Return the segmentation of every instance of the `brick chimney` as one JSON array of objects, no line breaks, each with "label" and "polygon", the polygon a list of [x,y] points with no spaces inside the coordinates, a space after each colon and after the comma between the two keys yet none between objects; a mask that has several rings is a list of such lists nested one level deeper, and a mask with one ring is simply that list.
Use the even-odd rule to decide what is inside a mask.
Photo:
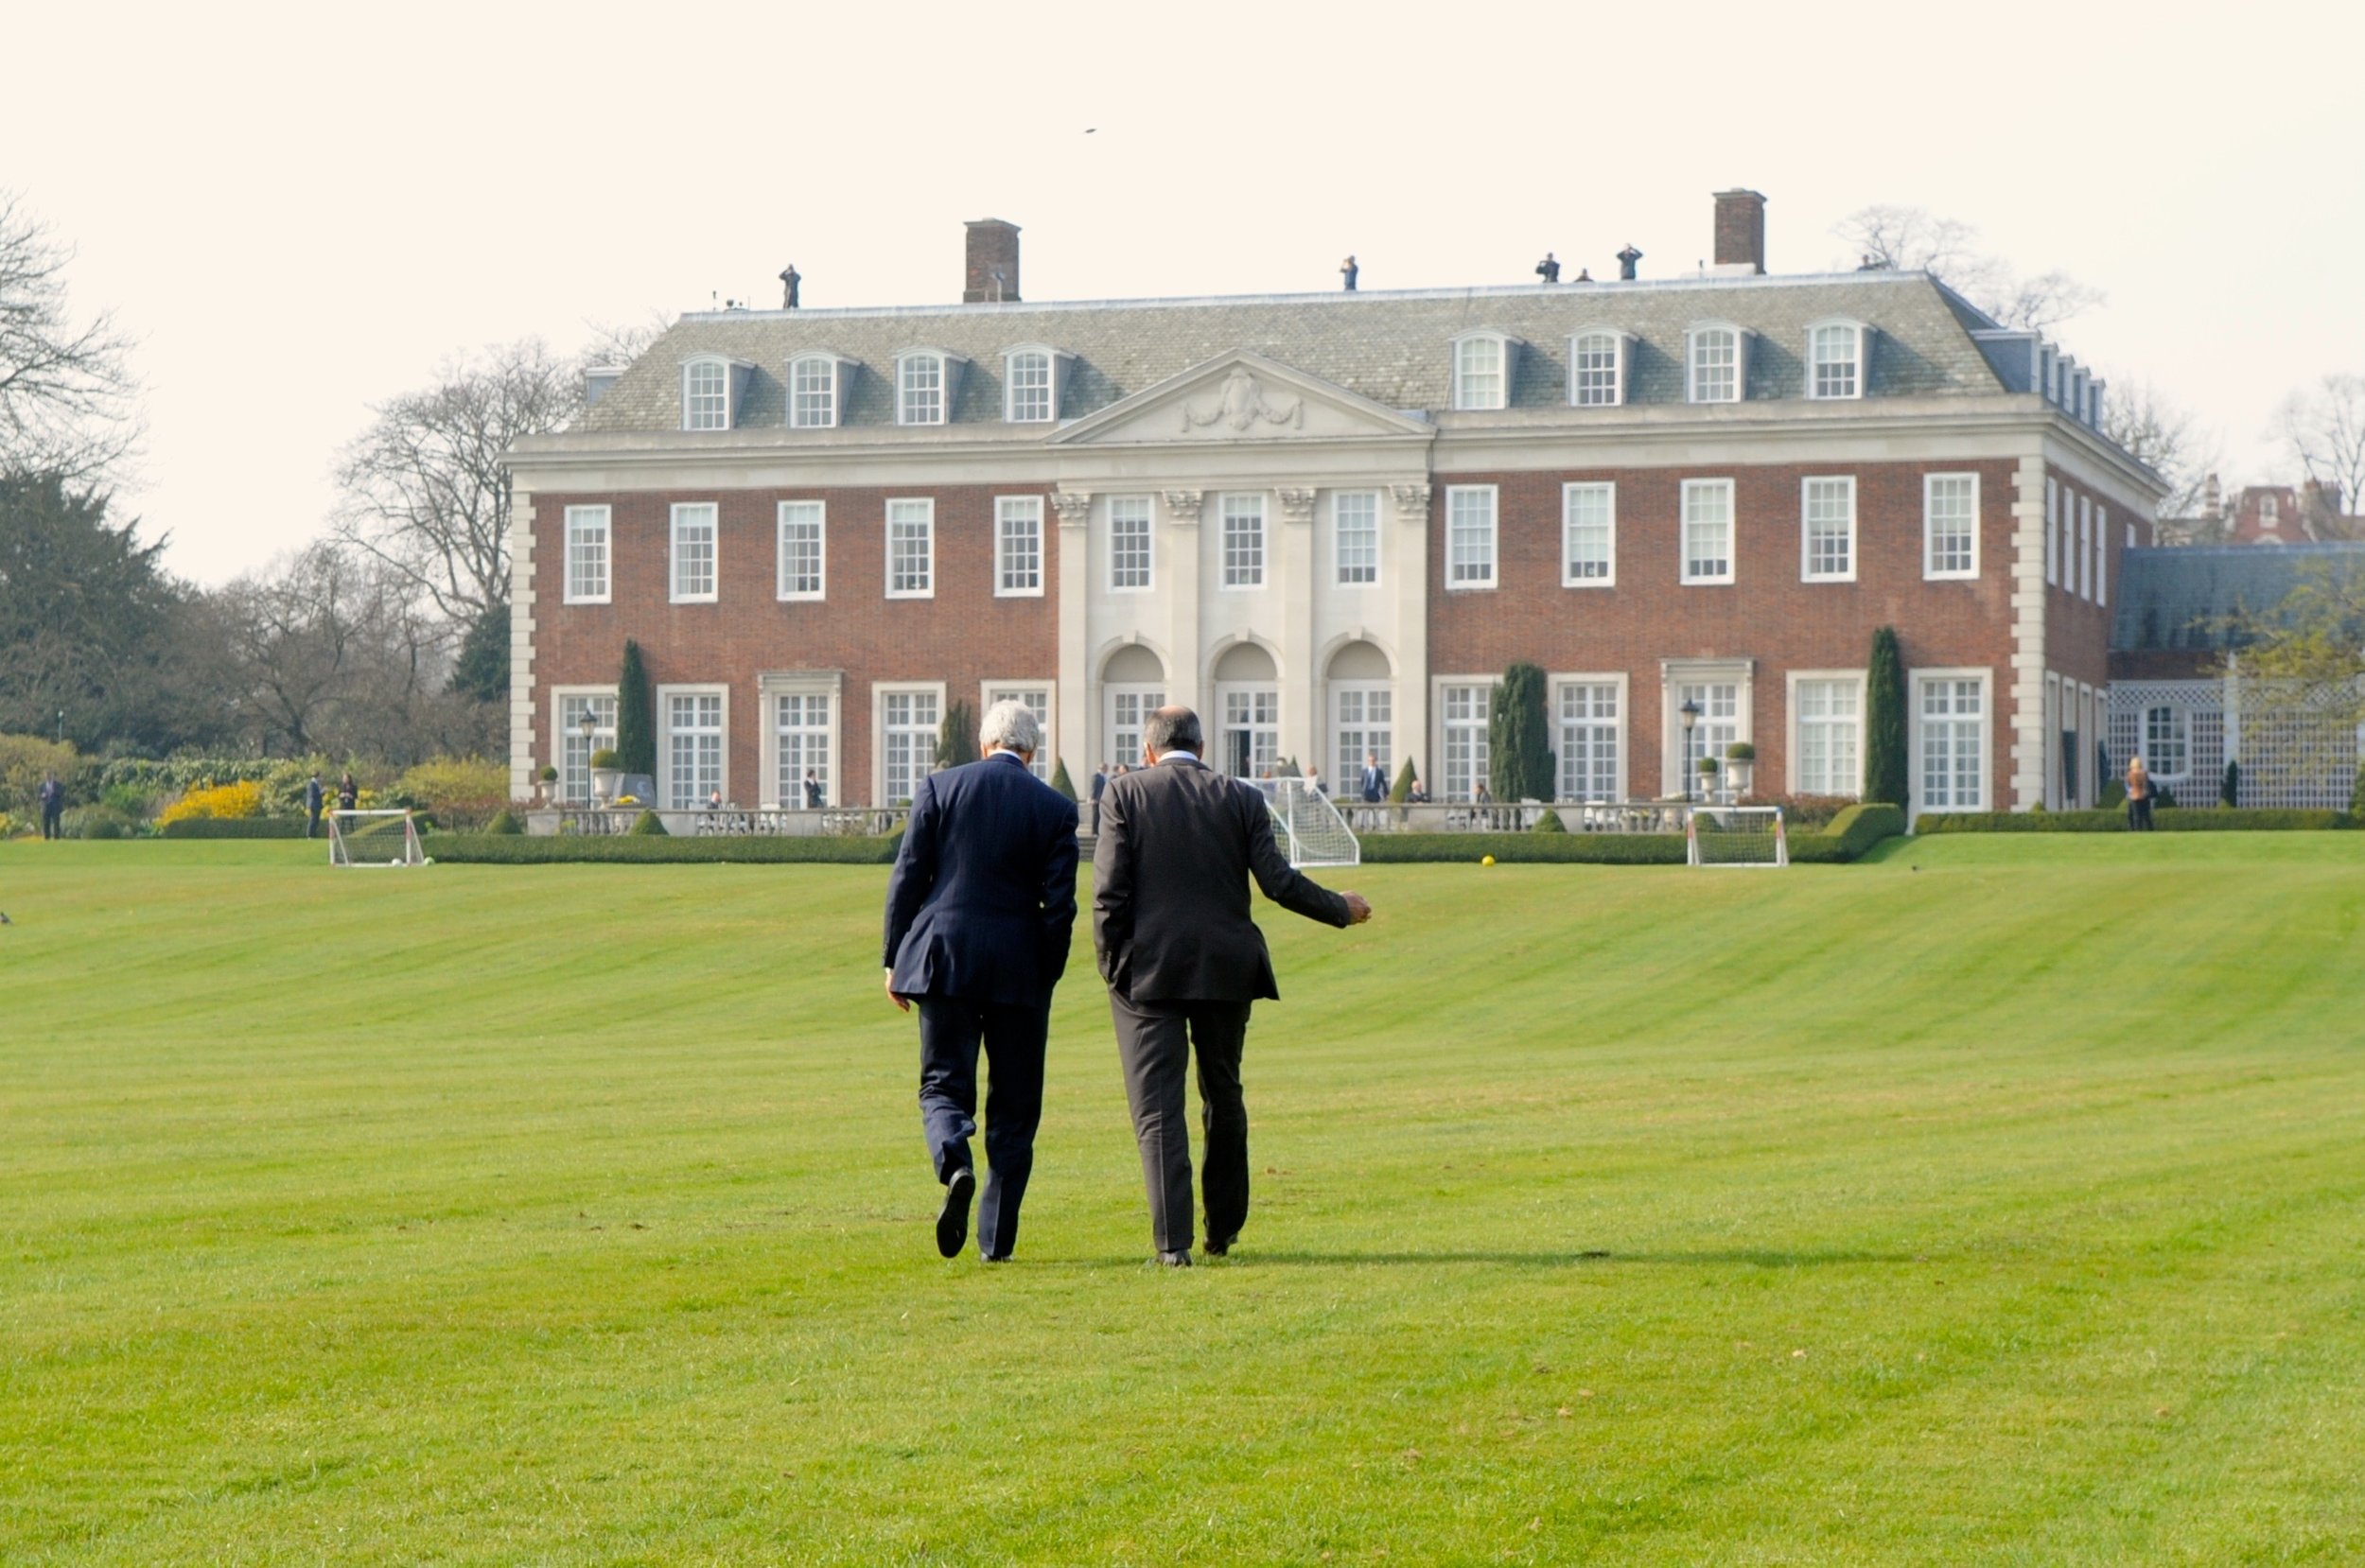
[{"label": "brick chimney", "polygon": [[1021,299],[1019,263],[1019,226],[997,218],[968,221],[965,287],[962,303],[1016,302]]},{"label": "brick chimney", "polygon": [[1765,197],[1752,190],[1738,188],[1715,193],[1714,247],[1715,270],[1720,273],[1758,275],[1765,272],[1764,215]]}]

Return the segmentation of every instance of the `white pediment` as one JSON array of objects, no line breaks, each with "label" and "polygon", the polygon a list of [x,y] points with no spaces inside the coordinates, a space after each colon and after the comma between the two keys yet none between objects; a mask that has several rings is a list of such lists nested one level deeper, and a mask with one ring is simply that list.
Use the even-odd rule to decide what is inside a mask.
[{"label": "white pediment", "polygon": [[1390,438],[1427,440],[1436,432],[1426,420],[1403,414],[1339,386],[1246,350],[1235,350],[1196,366],[1065,427],[1049,439],[1054,444],[1088,445],[1225,444],[1248,442]]}]

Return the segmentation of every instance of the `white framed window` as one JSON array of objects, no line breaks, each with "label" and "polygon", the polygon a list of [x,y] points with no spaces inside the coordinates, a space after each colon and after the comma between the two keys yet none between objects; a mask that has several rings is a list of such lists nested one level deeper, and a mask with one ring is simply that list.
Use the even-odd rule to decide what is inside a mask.
[{"label": "white framed window", "polygon": [[1729,323],[1712,322],[1693,326],[1687,334],[1687,400],[1694,404],[1738,402],[1745,395],[1746,333]]},{"label": "white framed window", "polygon": [[1506,338],[1488,332],[1461,337],[1455,343],[1453,406],[1457,409],[1498,409],[1507,407],[1509,347]]},{"label": "white framed window", "polygon": [[1491,588],[1497,586],[1497,519],[1498,487],[1493,485],[1447,486],[1446,504],[1448,529],[1446,587],[1450,589]]},{"label": "white framed window", "polygon": [[[559,773],[557,799],[569,802],[587,802],[592,798],[588,758],[597,751],[613,748],[616,742],[617,696],[613,688],[559,688],[553,689],[552,754]],[[582,732],[582,720],[587,712],[593,720],[592,732],[587,740]]]},{"label": "white framed window", "polygon": [[1053,357],[1045,350],[1024,350],[1014,352],[1006,358],[1006,419],[1012,423],[1050,422],[1056,417],[1053,391]]},{"label": "white framed window", "polygon": [[1566,482],[1563,487],[1563,585],[1568,587],[1603,587],[1616,585],[1616,487],[1614,481]]},{"label": "white framed window", "polygon": [[1448,679],[1440,683],[1438,710],[1441,716],[1442,793],[1437,798],[1449,801],[1468,801],[1475,797],[1478,786],[1489,778],[1489,723],[1493,684],[1489,679]]},{"label": "white framed window", "polygon": [[2074,497],[2076,514],[2076,542],[2075,553],[2075,574],[2077,580],[2076,592],[2081,599],[2091,599],[2091,504],[2086,497]]},{"label": "white framed window", "polygon": [[806,355],[792,360],[790,368],[790,427],[797,428],[831,428],[838,424],[842,362],[832,355]]},{"label": "white framed window", "polygon": [[1265,497],[1260,494],[1227,494],[1221,502],[1223,587],[1238,589],[1262,588],[1266,581],[1266,519]]},{"label": "white framed window", "polygon": [[1914,671],[1912,686],[1915,751],[1916,813],[1986,810],[1987,807],[1988,671]]},{"label": "white framed window", "polygon": [[611,601],[610,562],[611,558],[611,509],[606,505],[567,506],[564,514],[565,542],[564,601],[568,603],[606,603]]},{"label": "white framed window", "polygon": [[1220,723],[1215,740],[1218,755],[1206,760],[1235,777],[1252,779],[1270,777],[1279,757],[1279,689],[1268,683],[1218,683]]},{"label": "white framed window", "polygon": [[930,498],[890,499],[886,504],[886,597],[890,599],[934,598],[935,591],[934,567],[934,501]]},{"label": "white framed window", "polygon": [[1819,400],[1861,398],[1865,385],[1865,344],[1868,334],[1861,323],[1847,321],[1816,322],[1808,328],[1808,396]]},{"label": "white framed window", "polygon": [[837,748],[838,680],[832,676],[765,677],[762,683],[770,762],[767,772],[771,805],[795,810],[838,804]]},{"label": "white framed window", "polygon": [[1862,792],[1864,675],[1861,671],[1800,671],[1790,675],[1791,747],[1791,789],[1794,793],[1831,796],[1858,796]]},{"label": "white framed window", "polygon": [[898,396],[898,424],[908,426],[932,426],[945,423],[947,415],[947,360],[943,355],[925,351],[906,353],[897,358]]},{"label": "white framed window", "polygon": [[717,599],[718,507],[716,503],[674,503],[671,508],[670,552],[671,601],[675,602],[714,602]]},{"label": "white framed window", "polygon": [[1104,688],[1107,709],[1104,732],[1108,739],[1103,765],[1141,766],[1144,757],[1144,731],[1147,718],[1165,704],[1165,688],[1159,683],[1112,683]]},{"label": "white framed window", "polygon": [[1680,582],[1687,584],[1730,584],[1735,581],[1734,546],[1734,481],[1730,479],[1686,479],[1681,484],[1682,552]]},{"label": "white framed window", "polygon": [[1146,497],[1112,497],[1108,505],[1110,549],[1110,585],[1112,592],[1147,592],[1153,588],[1152,499]]},{"label": "white framed window", "polygon": [[[1660,661],[1661,793],[1709,799],[1729,795],[1735,775],[1728,764],[1731,744],[1754,739],[1754,662],[1746,659],[1672,659]],[[1697,717],[1689,730],[1684,723],[1683,706],[1692,703]],[[1711,775],[1700,773],[1701,759],[1715,758],[1719,770]]]},{"label": "white framed window", "polygon": [[820,601],[826,596],[826,506],[822,500],[782,501],[778,505],[777,597],[781,601]]},{"label": "white framed window", "polygon": [[1037,720],[1042,737],[1030,767],[1035,776],[1048,784],[1058,758],[1052,721],[1056,710],[1054,683],[1045,681],[988,680],[981,687],[980,717],[994,705],[1006,700],[1018,702],[1028,708]]},{"label": "white framed window", "polygon": [[1381,775],[1393,783],[1394,769],[1393,684],[1383,682],[1334,682],[1330,690],[1333,714],[1333,765],[1329,779],[1334,798],[1359,799],[1359,783],[1368,757],[1375,757]]},{"label": "white framed window", "polygon": [[1610,802],[1625,798],[1623,727],[1625,679],[1621,676],[1561,677],[1554,688],[1554,714],[1557,731],[1558,798],[1567,802]]},{"label": "white framed window", "polygon": [[1929,474],[1924,476],[1924,577],[1929,580],[1968,579],[1978,576],[1979,482],[1977,474]]},{"label": "white framed window", "polygon": [[1801,489],[1801,574],[1803,582],[1853,582],[1856,576],[1856,481],[1852,476],[1805,478]]},{"label": "white framed window", "polygon": [[731,366],[723,358],[700,358],[688,361],[683,368],[683,429],[690,431],[716,431],[731,427]]},{"label": "white framed window", "polygon": [[1043,502],[1042,497],[1001,497],[996,498],[995,577],[997,597],[1041,597],[1043,592]]},{"label": "white framed window", "polygon": [[727,792],[727,688],[720,687],[668,687],[657,688],[658,715],[664,729],[659,756],[662,776],[658,781],[660,797],[669,810],[702,810]]},{"label": "white framed window", "polygon": [[2108,605],[2107,581],[2109,539],[2107,511],[2099,502],[2093,508],[2093,564],[2094,600],[2097,605]]},{"label": "white framed window", "polygon": [[2060,557],[2059,539],[2059,497],[2058,480],[2048,477],[2045,482],[2045,580],[2049,586],[2059,583],[2058,569]]},{"label": "white framed window", "polygon": [[2182,778],[2190,769],[2190,716],[2188,710],[2169,706],[2153,706],[2145,709],[2143,756],[2149,775],[2158,779]]},{"label": "white framed window", "polygon": [[[1711,681],[1686,683],[1676,688],[1677,733],[1683,779],[1705,795],[1713,794],[1713,787],[1721,784],[1729,747],[1742,738],[1739,681]],[[1681,725],[1680,709],[1685,703],[1696,705],[1700,716],[1688,730]],[[1704,758],[1716,758],[1721,772],[1712,779],[1703,774],[1699,765]]]},{"label": "white framed window", "polygon": [[1380,549],[1377,492],[1370,491],[1344,491],[1332,494],[1334,559],[1336,582],[1341,585],[1371,585],[1378,583]]},{"label": "white framed window", "polygon": [[944,689],[940,685],[889,686],[875,686],[879,759],[880,805],[892,807],[909,804],[920,783],[933,771],[944,706]]},{"label": "white framed window", "polygon": [[1613,407],[1624,404],[1624,372],[1627,340],[1622,332],[1598,331],[1575,335],[1570,340],[1569,357],[1570,376],[1568,399],[1574,407]]}]

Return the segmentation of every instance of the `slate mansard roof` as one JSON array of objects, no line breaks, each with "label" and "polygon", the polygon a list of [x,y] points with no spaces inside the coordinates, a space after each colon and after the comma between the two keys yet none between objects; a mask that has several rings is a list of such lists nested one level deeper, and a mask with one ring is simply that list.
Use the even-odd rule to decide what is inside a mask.
[{"label": "slate mansard roof", "polygon": [[584,432],[679,431],[682,363],[700,355],[720,355],[751,366],[736,427],[784,427],[787,364],[798,355],[828,351],[856,362],[840,427],[893,427],[895,356],[920,345],[966,357],[950,425],[1001,425],[1006,350],[1038,344],[1073,356],[1059,412],[1062,422],[1090,414],[1222,354],[1244,348],[1398,410],[1450,409],[1454,339],[1470,331],[1498,331],[1521,341],[1509,399],[1510,408],[1567,408],[1568,339],[1582,330],[1613,329],[1631,336],[1627,404],[1684,403],[1686,331],[1697,322],[1726,322],[1750,331],[1748,401],[1804,398],[1806,329],[1812,322],[1848,318],[1874,327],[1866,396],[1988,395],[2022,390],[1971,335],[1991,324],[1927,273],[1884,271],[1796,277],[1723,278],[1223,298],[687,314],[642,354],[574,427]]},{"label": "slate mansard roof", "polygon": [[2340,542],[2282,546],[2167,547],[2126,549],[2122,554],[2111,643],[2111,653],[2220,652],[2238,644],[2240,637],[2229,618],[2271,613],[2311,573],[2365,571],[2365,544]]}]

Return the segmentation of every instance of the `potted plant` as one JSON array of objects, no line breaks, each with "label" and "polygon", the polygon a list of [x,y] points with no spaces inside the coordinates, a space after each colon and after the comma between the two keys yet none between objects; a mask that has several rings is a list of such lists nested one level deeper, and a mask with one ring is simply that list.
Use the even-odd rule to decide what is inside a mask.
[{"label": "potted plant", "polygon": [[546,764],[539,771],[538,776],[546,807],[557,805],[559,772],[554,765]]},{"label": "potted plant", "polygon": [[621,759],[615,748],[601,748],[592,753],[589,759],[592,793],[595,804],[605,806],[616,796],[622,775]]},{"label": "potted plant", "polygon": [[1755,758],[1754,742],[1740,740],[1727,744],[1726,756],[1734,777],[1733,786],[1736,795],[1746,793]]},{"label": "potted plant", "polygon": [[1696,769],[1701,778],[1700,793],[1703,800],[1712,801],[1715,796],[1717,778],[1722,767],[1717,758],[1711,756],[1703,756],[1697,760]]}]

